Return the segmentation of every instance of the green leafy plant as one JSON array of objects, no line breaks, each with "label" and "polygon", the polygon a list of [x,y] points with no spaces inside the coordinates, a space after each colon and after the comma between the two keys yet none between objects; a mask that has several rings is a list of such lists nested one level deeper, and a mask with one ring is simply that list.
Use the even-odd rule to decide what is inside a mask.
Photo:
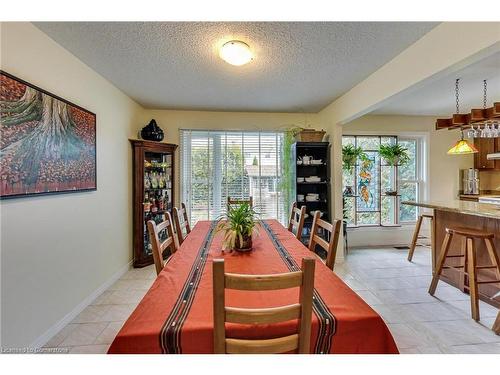
[{"label": "green leafy plant", "polygon": [[397,143],[392,145],[380,145],[379,150],[380,156],[384,158],[388,165],[395,166],[403,166],[407,164],[410,160],[408,153],[408,149],[403,147]]},{"label": "green leafy plant", "polygon": [[353,167],[355,166],[358,159],[359,158],[364,161],[365,160],[369,160],[367,156],[361,147],[356,147],[351,144],[342,146],[342,153],[343,169],[351,173]]},{"label": "green leafy plant", "polygon": [[216,232],[223,232],[223,250],[230,249],[245,249],[251,246],[251,237],[253,232],[257,230],[257,225],[259,225],[258,213],[247,203],[243,203],[236,205],[228,205],[227,213],[217,219],[218,223],[216,228]]},{"label": "green leafy plant", "polygon": [[284,137],[282,149],[282,159],[281,163],[282,167],[282,177],[279,183],[279,188],[283,195],[283,204],[288,210],[295,198],[293,192],[293,187],[295,182],[292,176],[293,173],[292,166],[295,160],[292,161],[292,146],[296,141],[296,136],[305,128],[298,126],[290,126],[284,130]]}]

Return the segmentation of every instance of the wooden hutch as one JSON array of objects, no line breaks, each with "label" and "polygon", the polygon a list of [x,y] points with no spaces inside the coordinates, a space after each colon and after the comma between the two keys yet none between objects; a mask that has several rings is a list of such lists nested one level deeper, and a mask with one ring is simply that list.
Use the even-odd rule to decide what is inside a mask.
[{"label": "wooden hutch", "polygon": [[153,263],[152,251],[148,236],[146,224],[148,220],[163,221],[166,211],[171,213],[175,199],[175,151],[178,146],[174,144],[142,140],[134,140],[130,140],[133,150],[133,267],[143,267]]}]

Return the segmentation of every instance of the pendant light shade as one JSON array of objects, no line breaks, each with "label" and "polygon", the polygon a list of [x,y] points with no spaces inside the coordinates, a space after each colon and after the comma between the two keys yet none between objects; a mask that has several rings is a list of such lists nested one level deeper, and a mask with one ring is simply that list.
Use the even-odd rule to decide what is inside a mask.
[{"label": "pendant light shade", "polygon": [[[477,148],[473,144],[468,141],[464,139],[463,127],[460,128],[461,134],[461,139],[452,147],[448,150],[447,155],[462,155],[469,154],[478,153]],[[455,88],[456,110],[456,117],[460,116],[459,105],[459,83],[460,79],[455,79]]]},{"label": "pendant light shade", "polygon": [[447,154],[452,155],[460,155],[476,153],[478,152],[477,148],[471,143],[466,140],[462,139],[457,142],[453,147],[448,150]]}]

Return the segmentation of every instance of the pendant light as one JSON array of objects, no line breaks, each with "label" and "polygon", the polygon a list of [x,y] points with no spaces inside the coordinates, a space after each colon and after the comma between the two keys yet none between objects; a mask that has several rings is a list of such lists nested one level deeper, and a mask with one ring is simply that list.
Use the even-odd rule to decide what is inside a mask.
[{"label": "pendant light", "polygon": [[[447,154],[452,155],[460,155],[476,153],[478,152],[477,148],[473,144],[468,141],[464,139],[463,127],[461,125],[460,129],[461,133],[461,139],[452,147],[448,150]],[[458,116],[459,112],[459,80],[461,79],[456,79],[455,86],[456,108],[456,112]]]}]

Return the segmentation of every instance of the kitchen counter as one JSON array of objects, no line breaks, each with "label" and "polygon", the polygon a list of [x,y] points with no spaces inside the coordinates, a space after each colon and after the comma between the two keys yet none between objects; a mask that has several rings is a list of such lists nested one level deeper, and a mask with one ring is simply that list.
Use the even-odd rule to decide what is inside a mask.
[{"label": "kitchen counter", "polygon": [[438,209],[444,211],[455,212],[463,214],[472,215],[480,217],[491,218],[500,220],[500,205],[481,203],[471,201],[455,200],[451,200],[447,201],[422,201],[418,202],[412,201],[402,201],[401,204],[423,207],[425,208]]},{"label": "kitchen counter", "polygon": [[[463,227],[474,230],[490,232],[494,234],[494,244],[497,252],[500,257],[500,205],[458,200],[449,200],[447,201],[424,201],[420,202],[408,201],[403,201],[402,204],[423,207],[433,209],[434,220],[432,222],[433,228],[432,261],[433,269],[437,261],[446,232],[446,228]],[[458,288],[464,293],[468,293],[468,275],[455,268],[444,269],[440,279]],[[479,284],[479,298],[485,302],[500,308],[500,284]],[[475,240],[477,259],[478,265],[487,265],[492,264],[483,241]],[[449,255],[458,255],[463,254],[462,245],[462,236],[453,236],[450,247]],[[493,280],[497,278],[493,269],[478,269],[478,280]],[[463,258],[456,257],[445,260],[447,265],[457,266],[463,264]],[[439,297],[439,285],[435,296]]]}]

